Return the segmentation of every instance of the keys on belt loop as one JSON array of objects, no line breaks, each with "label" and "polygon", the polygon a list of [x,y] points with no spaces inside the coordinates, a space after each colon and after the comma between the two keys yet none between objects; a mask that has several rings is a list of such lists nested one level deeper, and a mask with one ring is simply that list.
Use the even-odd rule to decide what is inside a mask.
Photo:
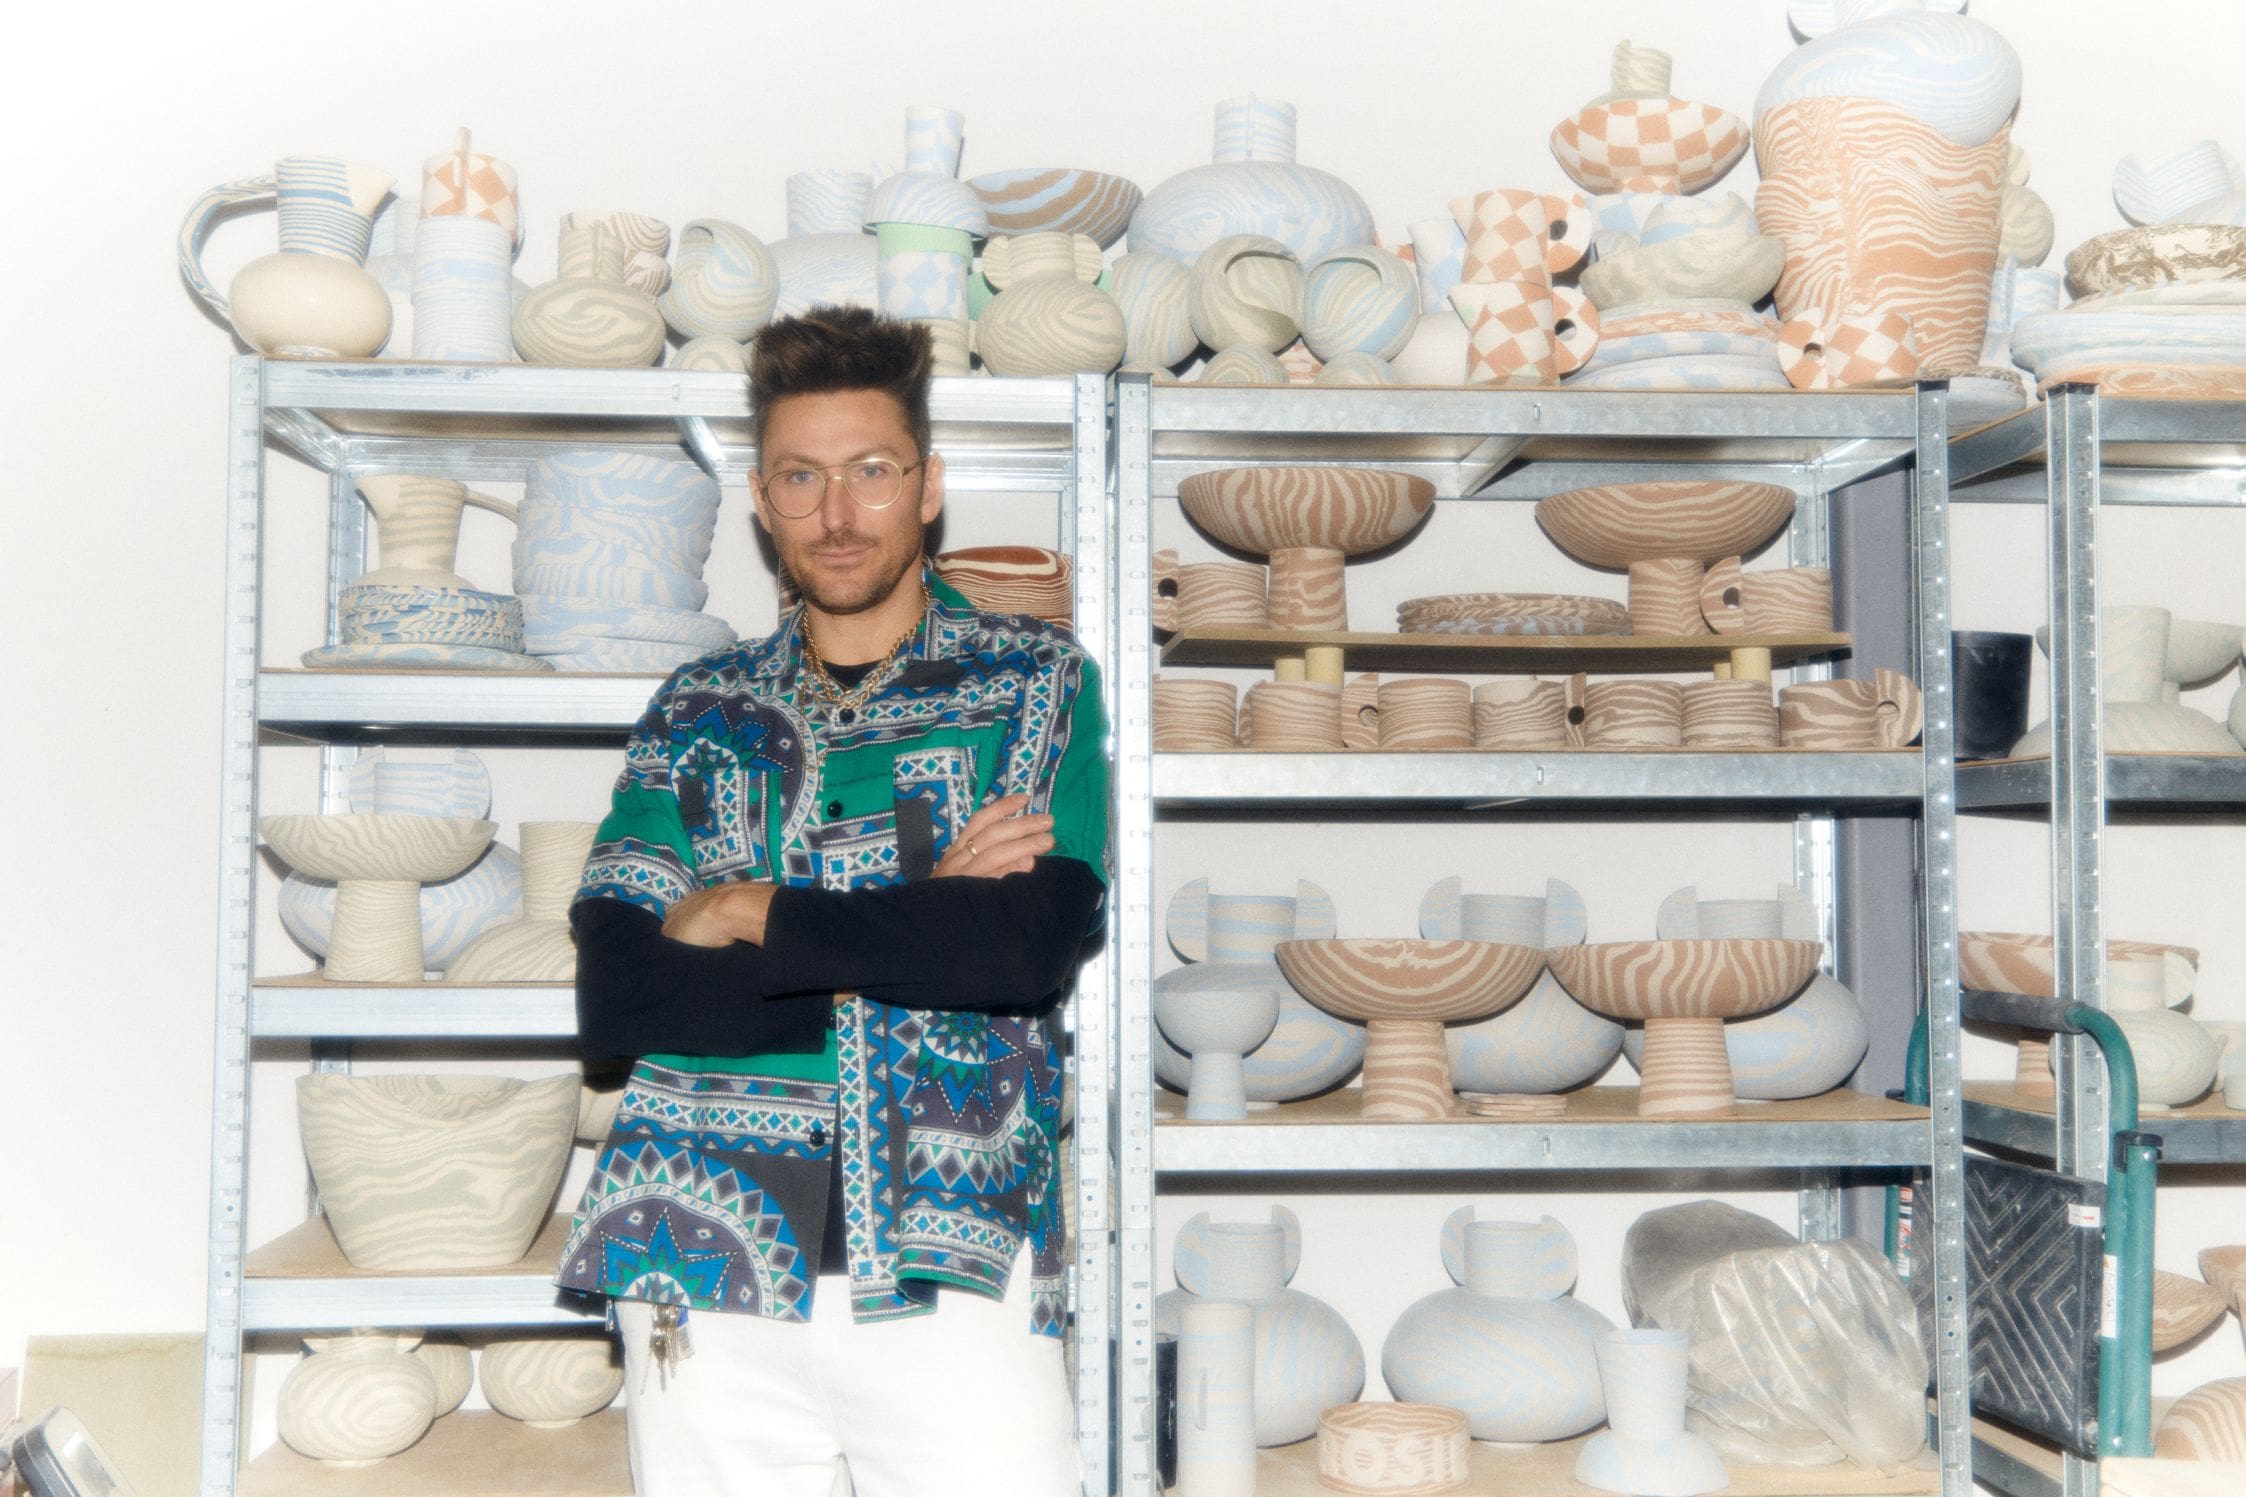
[{"label": "keys on belt loop", "polygon": [[653,1311],[647,1358],[643,1368],[639,1391],[644,1392],[647,1371],[651,1368],[657,1373],[660,1391],[667,1391],[669,1378],[677,1369],[679,1363],[694,1356],[693,1347],[687,1324],[686,1307],[675,1303],[658,1303],[652,1306]]}]

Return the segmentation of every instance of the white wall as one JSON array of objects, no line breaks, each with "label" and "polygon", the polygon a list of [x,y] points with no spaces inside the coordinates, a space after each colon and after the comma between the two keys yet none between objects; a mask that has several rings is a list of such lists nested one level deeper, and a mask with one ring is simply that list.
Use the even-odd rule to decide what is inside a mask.
[{"label": "white wall", "polygon": [[[1550,125],[1604,86],[1607,51],[1622,36],[1675,51],[1679,92],[1743,111],[1789,41],[1779,0],[1617,0],[1561,5],[1432,0],[1401,8],[1311,0],[1089,6],[997,0],[971,7],[685,3],[630,13],[608,4],[402,1],[378,6],[250,4],[47,9],[0,60],[0,96],[18,207],[7,235],[5,620],[10,641],[5,822],[13,830],[0,1087],[18,1136],[0,1242],[0,1364],[16,1361],[26,1334],[194,1327],[202,1317],[214,907],[225,366],[232,343],[188,298],[170,264],[176,219],[201,189],[294,152],[331,152],[411,175],[462,124],[521,171],[531,235],[521,272],[534,283],[551,273],[555,217],[572,208],[629,207],[671,220],[721,215],[777,236],[788,171],[896,158],[904,103],[942,101],[968,114],[968,170],[1076,162],[1155,182],[1206,158],[1212,101],[1255,89],[1299,103],[1302,156],[1358,186],[1388,237],[1465,189],[1563,183],[1544,146]],[[1304,830],[1276,860],[1264,833],[1198,829],[1165,843],[1158,896],[1203,871],[1233,884],[1308,875],[1336,891],[1346,934],[1402,933],[1427,880],[1457,870],[1492,888],[1562,874],[1586,891],[1596,937],[1647,934],[1659,895],[1686,881],[1737,893],[1768,885],[1788,863],[1782,828],[1523,824]],[[2232,75],[2246,37],[2246,9],[2216,0],[2171,0],[2154,23],[2089,0],[1976,0],[2024,56],[2028,89],[2016,132],[2058,217],[2060,250],[2119,223],[2105,184],[2118,156],[2239,130]],[[2204,1014],[2245,1019],[2246,943],[2226,917],[2245,861],[2233,831],[2130,829],[2111,838],[2110,930],[2199,944],[2207,954]],[[1400,1262],[1352,1232],[1349,1197],[1294,1197],[1311,1235],[1301,1285],[1340,1304],[1373,1349],[1398,1308],[1438,1282],[1431,1230],[1459,1195],[1412,1196],[1393,1218]],[[2109,598],[2166,600],[2188,615],[2235,618],[2236,516],[2128,515],[2109,522]],[[1475,586],[1596,589],[1514,515],[1439,520],[1473,544],[1409,546],[1356,582],[1360,623],[1409,594]],[[1961,627],[2026,627],[2041,618],[2040,528],[2032,511],[1961,514],[1956,619]],[[314,643],[323,486],[288,459],[272,460],[274,660]],[[2041,831],[1975,822],[1962,835],[1966,925],[2048,929]],[[501,819],[595,814],[611,768],[602,755],[496,756]],[[1650,1197],[1600,1198],[1533,1179],[1502,1210],[1558,1210],[1585,1243],[1584,1296],[1617,1315],[1612,1243]],[[255,1221],[260,1233],[294,1218],[298,1183],[282,1063],[259,1068]],[[2236,1236],[2234,1196],[2206,1190],[2163,1195],[2161,1263],[2188,1271],[2196,1247]],[[716,564],[717,607],[747,629],[770,618],[737,493]],[[2160,1370],[2163,1392],[2241,1370],[2234,1330]],[[317,793],[310,754],[268,760],[269,803],[307,808]],[[209,259],[216,281],[271,242],[257,219],[222,230]],[[471,528],[469,569],[494,566],[502,533]],[[264,971],[297,961],[267,920]],[[1786,1219],[1789,1195],[1740,1197]],[[2007,1059],[1977,1045],[1972,1065],[1993,1075]],[[1751,192],[1751,161],[1725,185]]]}]

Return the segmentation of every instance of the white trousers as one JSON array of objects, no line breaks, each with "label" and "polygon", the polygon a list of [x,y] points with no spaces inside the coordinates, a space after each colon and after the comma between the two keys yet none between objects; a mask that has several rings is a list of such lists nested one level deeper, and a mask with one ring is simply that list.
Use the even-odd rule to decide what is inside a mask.
[{"label": "white trousers", "polygon": [[845,1277],[822,1277],[807,1325],[718,1312],[692,1312],[686,1324],[694,1355],[672,1367],[667,1383],[647,1361],[653,1309],[645,1302],[619,1301],[616,1306],[625,1358],[630,1461],[637,1497],[883,1497],[1073,1497],[1082,1489],[1072,1407],[1065,1382],[1062,1341],[1029,1332],[1026,1265],[1020,1266],[1003,1304],[966,1290],[940,1290],[935,1313],[864,1325],[852,1321]]}]

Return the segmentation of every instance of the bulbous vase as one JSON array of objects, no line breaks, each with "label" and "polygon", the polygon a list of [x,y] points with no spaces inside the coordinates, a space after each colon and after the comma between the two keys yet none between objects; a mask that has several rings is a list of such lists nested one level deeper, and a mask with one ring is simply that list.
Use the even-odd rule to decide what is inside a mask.
[{"label": "bulbous vase", "polygon": [[1397,1400],[1455,1408],[1466,1414],[1473,1438],[1511,1443],[1568,1439],[1598,1423],[1607,1413],[1596,1364],[1595,1337],[1613,1327],[1603,1316],[1565,1295],[1575,1276],[1575,1249],[1568,1231],[1550,1216],[1537,1223],[1475,1221],[1469,1205],[1446,1221],[1441,1240],[1445,1266],[1459,1285],[1419,1299],[1400,1316],[1382,1347],[1382,1373]]},{"label": "bulbous vase", "polygon": [[1252,1307],[1254,1317],[1254,1427],[1257,1446],[1287,1445],[1314,1436],[1320,1411],[1357,1397],[1364,1385],[1365,1363],[1361,1344],[1344,1319],[1323,1301],[1286,1286],[1301,1258],[1299,1220],[1284,1207],[1275,1207],[1266,1223],[1214,1222],[1204,1213],[1196,1216],[1179,1232],[1172,1261],[1181,1289],[1158,1296],[1155,1308],[1156,1331],[1179,1334],[1186,1306],[1197,1301],[1231,1301]]},{"label": "bulbous vase", "polygon": [[[1459,1091],[1504,1094],[1561,1092],[1595,1078],[1609,1066],[1624,1044],[1624,1027],[1577,1004],[1547,968],[1521,1002],[1489,1019],[1445,1027],[1453,1084]],[[1586,912],[1579,893],[1559,880],[1548,880],[1543,897],[1464,894],[1461,880],[1453,877],[1434,885],[1420,903],[1420,932],[1426,938],[1514,943],[1549,948],[1581,943],[1587,932]]]},{"label": "bulbous vase", "polygon": [[1131,252],[1155,251],[1190,265],[1220,238],[1251,233],[1276,240],[1305,262],[1346,246],[1376,242],[1371,211],[1354,189],[1332,175],[1295,161],[1295,111],[1292,104],[1249,96],[1224,101],[1217,106],[1214,161],[1172,177],[1148,193],[1132,217],[1128,243]]},{"label": "bulbous vase", "polygon": [[277,1413],[279,1437],[292,1449],[321,1463],[345,1468],[367,1466],[405,1449],[420,1439],[439,1412],[440,1382],[430,1366],[413,1355],[420,1335],[409,1333],[367,1333],[309,1338],[303,1342],[310,1354],[291,1371],[281,1389]]},{"label": "bulbous vase", "polygon": [[576,950],[567,915],[599,825],[591,822],[524,822],[520,830],[523,846],[523,911],[521,919],[496,925],[479,937],[447,970],[448,979],[457,982],[568,982],[575,978]]}]

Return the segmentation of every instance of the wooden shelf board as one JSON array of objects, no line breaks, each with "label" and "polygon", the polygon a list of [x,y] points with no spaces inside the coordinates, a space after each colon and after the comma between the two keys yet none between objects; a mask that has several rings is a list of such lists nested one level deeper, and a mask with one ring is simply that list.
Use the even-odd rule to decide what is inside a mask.
[{"label": "wooden shelf board", "polygon": [[[2056,1116],[2056,1092],[2050,1090],[2028,1091],[2011,1081],[1966,1082],[1963,1092],[1970,1100],[2046,1116]],[[2190,1105],[2162,1108],[2140,1106],[2140,1124],[2146,1131],[2157,1132],[2160,1121],[2246,1122],[2246,1112],[2226,1106],[2220,1087],[2206,1097]]]},{"label": "wooden shelf board", "polygon": [[[1637,1087],[1596,1086],[1565,1093],[1566,1111],[1558,1116],[1519,1121],[1479,1117],[1461,1113],[1447,1119],[1406,1120],[1423,1126],[1448,1124],[1473,1128],[1646,1122],[1649,1126],[1683,1122],[1716,1124],[1788,1124],[1923,1121],[1928,1109],[1841,1088],[1806,1099],[1739,1102],[1737,1115],[1728,1118],[1640,1119]],[[1345,1087],[1314,1098],[1250,1110],[1245,1124],[1265,1126],[1355,1124],[1365,1122],[1360,1113],[1361,1091]],[[1169,1127],[1218,1129],[1243,1126],[1240,1122],[1187,1121],[1183,1116],[1184,1099],[1164,1092],[1157,1097],[1156,1120]]]},{"label": "wooden shelf board", "polygon": [[[1724,1497],[1890,1497],[1939,1491],[1940,1470],[1927,1455],[1922,1464],[1888,1475],[1847,1462],[1811,1467],[1729,1465]],[[1598,1490],[1576,1481],[1572,1473],[1578,1454],[1591,1435],[1572,1440],[1521,1446],[1503,1446],[1474,1441],[1469,1454],[1469,1482],[1462,1490],[1480,1497],[1594,1497]],[[1319,1482],[1315,1439],[1259,1451],[1255,1490],[1258,1497],[1331,1497],[1332,1489]]]},{"label": "wooden shelf board", "polygon": [[325,1217],[311,1217],[281,1236],[254,1249],[244,1258],[243,1271],[246,1278],[293,1279],[404,1279],[435,1277],[535,1277],[551,1280],[559,1266],[571,1219],[567,1214],[556,1214],[550,1218],[523,1258],[511,1264],[485,1268],[442,1267],[406,1270],[377,1270],[355,1267],[345,1258]]},{"label": "wooden shelf board", "polygon": [[1354,670],[1453,670],[1471,672],[1676,672],[1709,667],[1748,647],[1769,649],[1774,666],[1849,651],[1853,636],[1834,632],[1766,635],[1632,636],[1402,634],[1385,632],[1262,629],[1184,630],[1175,633],[1161,649],[1162,664],[1169,666],[1267,666],[1279,658],[1298,657],[1314,646],[1341,648],[1346,668]]},{"label": "wooden shelf board", "polygon": [[468,1411],[439,1418],[420,1441],[397,1455],[364,1467],[340,1467],[313,1460],[277,1443],[249,1462],[237,1486],[242,1497],[630,1497],[632,1490],[624,1412],[614,1406],[562,1430],[540,1430],[493,1412]]}]

